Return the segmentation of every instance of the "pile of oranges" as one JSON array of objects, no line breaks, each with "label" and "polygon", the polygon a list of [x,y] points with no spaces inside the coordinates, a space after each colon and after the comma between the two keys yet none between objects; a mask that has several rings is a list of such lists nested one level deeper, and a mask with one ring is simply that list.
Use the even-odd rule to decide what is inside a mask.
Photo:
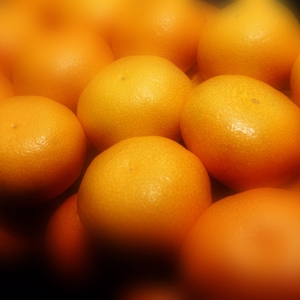
[{"label": "pile of oranges", "polygon": [[[11,274],[20,274],[25,267],[35,265],[50,284],[48,288],[60,287],[65,291],[111,300],[300,300],[300,24],[294,12],[285,5],[275,0],[237,0],[220,8],[208,2],[191,0],[7,0],[0,11],[0,280]],[[56,289],[55,299],[61,290]]]}]

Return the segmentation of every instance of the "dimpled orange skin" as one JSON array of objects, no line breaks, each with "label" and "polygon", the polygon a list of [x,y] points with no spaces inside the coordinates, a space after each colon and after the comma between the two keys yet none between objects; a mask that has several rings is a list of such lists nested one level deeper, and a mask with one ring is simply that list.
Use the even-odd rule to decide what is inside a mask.
[{"label": "dimpled orange skin", "polygon": [[220,182],[234,190],[241,191],[257,187],[273,187],[283,184],[298,173],[300,166],[300,109],[284,95],[267,84],[252,78],[240,75],[222,75],[210,79],[201,84],[193,90],[186,104],[181,117],[181,131],[183,139],[188,149],[197,155],[212,176]]},{"label": "dimpled orange skin", "polygon": [[159,253],[166,251],[177,251],[190,229],[202,213],[211,203],[211,195],[209,178],[205,169],[197,157],[177,143],[164,137],[150,136],[148,137],[136,137],[123,140],[97,156],[90,165],[85,174],[78,192],[78,213],[84,227],[97,239],[107,239],[111,244],[116,246],[120,249],[142,252]]},{"label": "dimpled orange skin", "polygon": [[104,150],[116,143],[126,138],[137,136],[157,135],[167,137],[176,141],[181,139],[179,123],[181,111],[192,89],[191,83],[188,77],[178,68],[174,64],[163,58],[154,56],[128,56],[120,59],[114,62],[101,71],[89,84],[80,97],[78,102],[77,115],[84,128],[87,135],[93,146],[100,151]]},{"label": "dimpled orange skin", "polygon": [[19,96],[0,101],[0,183],[0,203],[11,206],[26,206],[38,204],[56,197],[69,187],[79,176],[85,159],[87,143],[83,128],[74,114],[64,106],[52,100],[43,97],[31,96]]},{"label": "dimpled orange skin", "polygon": [[128,13],[119,18],[115,25],[112,37],[112,49],[117,59],[118,58],[131,55],[155,55],[163,57],[171,61],[185,72],[197,62],[197,51],[198,43],[202,28],[206,20],[204,12],[192,1],[174,0],[176,1],[165,0],[163,1],[144,1],[139,3],[136,0]]},{"label": "dimpled orange skin", "polygon": [[202,31],[199,43],[198,52],[198,64],[204,78],[207,79],[218,75],[229,74],[246,75],[261,80],[277,88],[288,86],[291,69],[294,61],[300,51],[300,33],[299,24],[294,14],[281,4],[276,1],[262,1],[258,2],[248,1],[237,1],[218,12],[216,17],[208,21]]},{"label": "dimpled orange skin", "polygon": [[203,299],[212,300],[222,299],[238,300],[243,299],[247,300],[284,299],[295,300],[300,298],[299,278],[300,274],[300,239],[299,235],[300,225],[300,207],[299,196],[280,189],[263,188],[261,189],[254,189],[225,198],[215,203],[205,211],[191,231],[184,245],[182,253],[182,268],[187,284],[198,293],[202,293]]},{"label": "dimpled orange skin", "polygon": [[31,43],[18,57],[13,73],[13,81],[15,89],[17,95],[34,95],[48,97],[68,107],[76,113],[77,103],[82,92],[87,85],[98,72],[114,60],[113,55],[109,47],[104,40],[95,34],[88,31],[72,27],[66,27],[64,28],[43,36]]}]

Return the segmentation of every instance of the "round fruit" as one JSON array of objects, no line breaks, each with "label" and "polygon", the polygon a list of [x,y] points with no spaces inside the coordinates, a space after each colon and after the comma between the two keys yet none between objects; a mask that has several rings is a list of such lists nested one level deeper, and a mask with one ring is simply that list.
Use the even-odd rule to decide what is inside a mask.
[{"label": "round fruit", "polygon": [[132,56],[119,59],[102,70],[91,82],[83,92],[78,102],[77,115],[82,124],[89,139],[94,147],[100,151],[105,149],[122,140],[130,137],[139,136],[157,135],[167,137],[176,141],[181,139],[179,123],[180,115],[187,98],[192,90],[192,86],[188,77],[178,68],[173,64],[164,58],[153,56]]},{"label": "round fruit", "polygon": [[65,281],[76,282],[86,281],[91,276],[93,263],[91,245],[87,235],[79,219],[77,211],[77,195],[76,193],[61,204],[51,217],[46,230],[46,238],[45,242],[46,246],[46,253],[49,261],[49,265],[56,275]]},{"label": "round fruit", "polygon": [[193,90],[186,104],[181,117],[181,133],[187,148],[197,155],[212,176],[225,185],[237,191],[241,191],[257,187],[273,187],[283,184],[294,176],[300,169],[300,109],[283,94],[265,83],[249,77],[240,75],[222,75],[210,79],[201,84]]},{"label": "round fruit", "polygon": [[72,28],[63,28],[63,29],[49,33],[37,39],[24,49],[18,59],[15,66],[13,74],[13,79],[15,90],[17,95],[34,95],[47,97],[63,104],[75,112],[80,95],[86,86],[99,71],[114,60],[112,53],[108,45],[97,35],[84,30],[79,30]]},{"label": "round fruit", "polygon": [[299,89],[300,83],[300,54],[299,54],[296,59],[293,65],[290,78],[290,82],[291,94],[292,97],[294,102],[299,106],[300,106],[300,87]]},{"label": "round fruit", "polygon": [[59,195],[65,190],[76,180],[80,173],[85,159],[87,143],[85,134],[80,123],[74,114],[64,106],[50,99],[34,96],[24,96],[11,98],[0,101],[0,183],[0,203],[11,206],[24,206],[37,204],[46,201]]},{"label": "round fruit", "polygon": [[112,38],[112,50],[117,58],[133,55],[155,55],[163,57],[171,61],[185,72],[196,63],[197,57],[197,47],[202,28],[206,20],[204,13],[194,1],[187,1],[177,0],[173,1],[167,0],[162,1],[134,1],[134,5],[116,23]]},{"label": "round fruit", "polygon": [[129,9],[130,1],[118,0],[84,0],[78,1],[68,0],[59,1],[60,8],[66,17],[80,25],[85,27],[95,32],[105,39],[110,45],[111,42],[112,34],[115,22],[123,11]]},{"label": "round fruit", "polygon": [[277,1],[237,1],[222,10],[213,18],[208,21],[202,32],[199,43],[198,52],[198,61],[199,67],[205,79],[224,74],[246,75],[263,81],[277,88],[281,88],[287,86],[289,82],[289,78],[292,66],[300,50],[300,27],[297,19],[291,11]]},{"label": "round fruit", "polygon": [[177,143],[164,137],[152,136],[129,138],[116,144],[100,154],[93,160],[85,174],[78,192],[78,213],[84,227],[97,239],[106,240],[114,246],[134,252],[138,251],[154,253],[158,254],[165,251],[176,251],[193,225],[206,208],[211,204],[211,195],[209,178],[205,169],[197,157]]},{"label": "round fruit", "polygon": [[299,299],[300,295],[299,279],[300,273],[300,238],[299,234],[300,228],[300,205],[299,196],[290,192],[278,189],[264,188],[251,190],[225,198],[215,203],[205,211],[191,231],[183,247],[182,258],[184,277],[190,288],[197,294],[208,300],[214,300],[218,299],[231,300],[260,300]]}]

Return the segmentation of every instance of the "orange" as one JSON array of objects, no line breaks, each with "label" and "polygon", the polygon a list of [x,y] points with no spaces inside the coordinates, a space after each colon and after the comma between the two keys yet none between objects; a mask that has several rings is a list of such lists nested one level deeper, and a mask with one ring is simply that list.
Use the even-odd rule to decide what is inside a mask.
[{"label": "orange", "polygon": [[82,27],[84,26],[97,33],[105,39],[109,44],[111,40],[114,25],[117,19],[124,10],[128,8],[127,3],[130,1],[118,0],[81,0],[77,1],[67,0],[62,1],[57,1],[60,5],[60,10],[64,13],[65,17],[74,22],[79,23]]},{"label": "orange", "polygon": [[95,34],[77,28],[69,27],[65,27],[50,33],[42,35],[23,50],[19,56],[13,72],[13,79],[15,90],[17,95],[34,95],[47,97],[63,104],[75,112],[80,94],[95,75],[104,67],[114,60],[112,53],[108,45],[99,37]]},{"label": "orange", "polygon": [[293,177],[300,169],[300,109],[283,94],[265,83],[250,77],[239,75],[222,75],[210,79],[201,84],[193,90],[183,110],[181,118],[181,131],[183,139],[188,149],[197,155],[212,176],[220,182],[234,190],[241,191],[257,187],[274,187],[284,183]]},{"label": "orange", "polygon": [[294,102],[299,106],[300,106],[300,90],[299,86],[300,80],[300,55],[298,55],[293,65],[291,72],[290,81],[291,95],[293,99]]},{"label": "orange", "polygon": [[14,88],[11,82],[12,81],[9,81],[7,77],[0,73],[0,102],[2,99],[6,99],[15,96]]},{"label": "orange", "polygon": [[168,59],[184,71],[186,71],[196,63],[198,43],[202,28],[206,20],[205,16],[203,12],[194,1],[170,0],[162,1],[135,1],[126,14],[123,14],[115,25],[112,40],[112,50],[117,58],[132,55],[156,55]]},{"label": "orange", "polygon": [[98,155],[89,166],[84,176],[78,192],[78,213],[83,225],[96,239],[107,242],[118,249],[136,253],[144,253],[159,254],[177,251],[190,229],[202,213],[211,203],[211,195],[209,178],[205,169],[197,157],[177,143],[167,138],[155,136],[129,138],[118,143]]},{"label": "orange", "polygon": [[229,300],[275,300],[284,299],[295,300],[300,298],[299,278],[300,274],[300,238],[299,234],[300,226],[300,205],[299,196],[287,191],[271,188],[263,188],[246,191],[223,199],[215,203],[204,212],[188,236],[182,251],[182,259],[183,273],[187,284],[198,294],[203,294],[201,299],[212,300],[220,299]]},{"label": "orange", "polygon": [[49,266],[56,276],[66,282],[83,282],[90,278],[94,264],[90,241],[79,219],[77,211],[77,194],[74,194],[61,204],[51,217],[46,229],[45,242],[46,252]]},{"label": "orange", "polygon": [[219,75],[229,74],[236,75],[246,75],[258,79],[267,83],[278,89],[287,86],[292,66],[300,50],[300,29],[298,21],[291,11],[277,1],[237,1],[223,9],[212,19],[208,21],[202,31],[199,43],[198,52],[198,64],[203,76],[206,79]]},{"label": "orange", "polygon": [[11,206],[25,206],[37,204],[51,199],[59,195],[65,190],[76,180],[80,173],[85,159],[87,143],[83,128],[74,114],[64,106],[50,99],[36,96],[19,96],[0,101],[0,183],[0,203]]},{"label": "orange", "polygon": [[153,56],[132,56],[119,59],[102,70],[89,84],[82,94],[79,100],[78,105],[77,115],[83,126],[89,139],[94,147],[100,151],[106,149],[119,141],[129,137],[140,136],[155,135],[164,136],[179,142],[180,138],[179,118],[185,102],[192,89],[191,83],[186,75],[178,68],[173,64],[164,58]]},{"label": "orange", "polygon": [[5,74],[7,76],[11,77],[12,68],[15,63],[16,57],[31,40],[37,34],[38,30],[37,24],[32,16],[28,11],[23,9],[20,5],[13,1],[9,1],[1,6],[0,17],[0,72]]}]

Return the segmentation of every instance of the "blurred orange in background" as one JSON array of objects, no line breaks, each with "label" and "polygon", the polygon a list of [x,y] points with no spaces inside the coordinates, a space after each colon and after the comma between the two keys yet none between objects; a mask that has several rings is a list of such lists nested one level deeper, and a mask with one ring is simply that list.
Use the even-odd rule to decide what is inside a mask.
[{"label": "blurred orange in background", "polygon": [[96,268],[96,261],[92,249],[91,242],[80,221],[77,211],[77,194],[74,194],[61,204],[51,217],[46,229],[45,240],[45,249],[48,260],[48,267],[54,274],[60,280],[69,284],[81,284],[90,281]]},{"label": "blurred orange in background", "polygon": [[213,300],[220,299],[228,300],[253,299],[261,300],[270,299],[275,300],[284,299],[295,300],[300,298],[299,278],[300,272],[300,239],[299,235],[300,225],[300,204],[298,195],[284,190],[263,188],[261,189],[254,189],[225,198],[215,203],[204,212],[190,233],[183,248],[182,256],[183,272],[186,283],[199,299]]},{"label": "blurred orange in background", "polygon": [[237,1],[227,6],[218,13],[216,17],[208,21],[201,34],[198,49],[198,64],[202,74],[205,79],[224,74],[246,75],[265,82],[276,88],[288,87],[290,74],[292,66],[300,50],[300,28],[299,23],[292,11],[282,4],[277,1]]},{"label": "blurred orange in background", "polygon": [[34,95],[47,97],[59,102],[76,112],[77,104],[80,95],[90,81],[102,68],[111,63],[114,59],[113,55],[109,47],[104,40],[93,33],[81,29],[77,27],[69,27],[67,26],[49,33],[42,34],[23,50],[18,59],[13,71],[13,82],[15,89],[17,95]]},{"label": "blurred orange in background", "polygon": [[155,55],[163,57],[171,61],[185,72],[196,63],[198,43],[202,28],[206,21],[205,15],[202,9],[193,1],[186,1],[178,0],[172,1],[168,0],[160,1],[140,1],[132,0],[132,5],[118,21],[114,29],[112,40],[112,48],[113,52],[117,58],[133,55]]}]

